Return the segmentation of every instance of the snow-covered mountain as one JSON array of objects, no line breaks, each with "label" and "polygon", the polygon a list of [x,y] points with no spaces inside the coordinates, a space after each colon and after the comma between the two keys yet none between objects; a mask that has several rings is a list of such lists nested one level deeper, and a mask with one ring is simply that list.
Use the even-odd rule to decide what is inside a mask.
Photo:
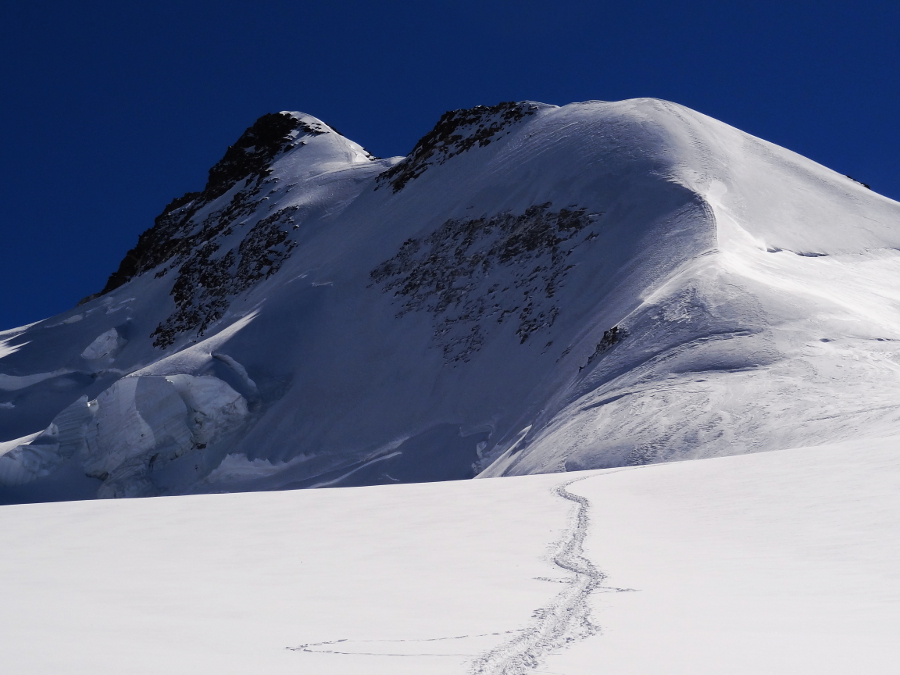
[{"label": "snow-covered mountain", "polygon": [[683,107],[654,99],[552,105],[524,102],[447,112],[406,158],[377,159],[321,121],[300,113],[267,114],[250,127],[212,170],[205,189],[172,201],[124,260],[102,293],[65,314],[0,335],[0,502],[411,482],[602,468],[900,435],[900,205],[816,163]]}]

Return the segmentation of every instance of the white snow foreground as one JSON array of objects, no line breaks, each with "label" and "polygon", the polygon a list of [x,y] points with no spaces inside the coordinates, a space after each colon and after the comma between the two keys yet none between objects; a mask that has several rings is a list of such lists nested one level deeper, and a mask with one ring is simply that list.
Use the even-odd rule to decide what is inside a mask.
[{"label": "white snow foreground", "polygon": [[526,102],[448,113],[406,158],[376,159],[320,121],[298,112],[264,116],[214,166],[206,190],[173,201],[124,260],[103,295],[57,317],[0,335],[0,502],[395,483],[617,467],[899,435],[900,420],[900,205],[823,166],[678,105],[650,99],[555,106]]},{"label": "white snow foreground", "polygon": [[894,674],[900,653],[900,580],[895,563],[900,555],[900,459],[894,438],[695,461],[554,475],[410,485],[7,506],[0,508],[2,598],[0,656],[6,670],[19,674],[123,672],[266,673],[314,672],[324,675],[554,673],[561,675],[672,673],[677,674]]}]

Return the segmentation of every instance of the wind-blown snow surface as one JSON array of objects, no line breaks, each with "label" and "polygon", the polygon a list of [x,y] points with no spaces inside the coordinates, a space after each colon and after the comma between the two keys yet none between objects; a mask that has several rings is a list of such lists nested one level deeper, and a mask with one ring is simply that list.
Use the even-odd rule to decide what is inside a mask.
[{"label": "wind-blown snow surface", "polygon": [[18,673],[313,673],[351,675],[546,673],[691,674],[895,673],[900,651],[900,580],[896,563],[900,554],[900,459],[895,438],[713,459],[575,473],[396,486],[5,506],[0,509],[2,600],[0,655],[6,671]]},{"label": "wind-blown snow surface", "polygon": [[295,112],[261,118],[213,169],[206,189],[172,202],[111,279],[106,293],[65,314],[0,336],[0,501],[171,494],[439,480],[626,466],[900,434],[900,290],[900,205],[816,163],[673,103],[641,99],[552,106],[527,102],[448,113],[407,157],[379,161],[317,119]]}]

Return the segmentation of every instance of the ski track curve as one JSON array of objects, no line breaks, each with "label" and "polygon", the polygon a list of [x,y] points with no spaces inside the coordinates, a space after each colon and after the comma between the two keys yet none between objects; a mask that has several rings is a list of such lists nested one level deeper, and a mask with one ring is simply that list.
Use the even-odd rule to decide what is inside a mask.
[{"label": "ski track curve", "polygon": [[578,505],[572,526],[559,542],[552,560],[559,568],[574,575],[567,583],[566,587],[547,606],[535,611],[532,625],[518,633],[512,640],[483,654],[472,663],[470,675],[519,675],[536,668],[547,653],[598,633],[600,628],[590,621],[590,609],[587,602],[589,595],[601,585],[605,577],[583,554],[583,545],[589,524],[589,500],[568,491],[567,487],[590,476],[563,482],[554,489],[555,494]]}]

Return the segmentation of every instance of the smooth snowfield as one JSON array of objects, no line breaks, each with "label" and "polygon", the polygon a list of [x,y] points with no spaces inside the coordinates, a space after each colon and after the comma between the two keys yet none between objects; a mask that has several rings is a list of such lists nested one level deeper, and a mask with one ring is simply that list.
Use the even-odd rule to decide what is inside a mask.
[{"label": "smooth snowfield", "polygon": [[[900,653],[896,635],[900,625],[900,439],[894,438],[642,467],[461,482],[299,491],[25,505],[0,507],[2,603],[0,654],[5,671],[20,673],[299,673],[369,674],[474,673],[636,674],[657,673],[894,673]],[[593,626],[568,624],[569,646],[542,651],[541,636],[553,633],[545,619],[554,609],[577,608],[578,573],[553,562],[581,527],[586,561],[569,551],[579,570],[592,566],[602,575],[585,597]],[[587,501],[586,508],[557,494],[563,489]]]},{"label": "smooth snowfield", "polygon": [[900,624],[900,441],[893,438],[733,457],[615,470],[571,486],[591,502],[593,518],[584,549],[606,575],[606,585],[634,591],[593,594],[594,618],[604,633],[549,659],[545,673],[683,674],[726,673],[730,675],[886,673],[896,673],[900,647],[896,637]]}]

